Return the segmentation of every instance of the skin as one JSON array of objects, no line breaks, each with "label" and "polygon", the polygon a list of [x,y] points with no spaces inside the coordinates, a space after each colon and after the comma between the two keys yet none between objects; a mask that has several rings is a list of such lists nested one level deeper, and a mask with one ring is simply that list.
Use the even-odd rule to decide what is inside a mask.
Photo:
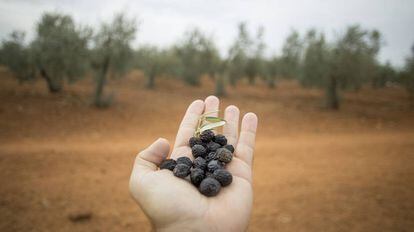
[{"label": "skin", "polygon": [[[158,170],[158,167],[169,154],[170,146],[166,139],[160,138],[137,155],[130,179],[130,191],[133,197],[151,221],[155,231],[245,231],[248,227],[253,201],[252,176],[252,165],[256,131],[258,120],[254,113],[246,113],[242,119],[240,135],[239,131],[239,120],[240,110],[235,106],[227,106],[224,117],[227,122],[223,129],[223,134],[228,138],[228,143],[236,147],[234,159],[225,168],[234,175],[232,184],[221,189],[220,193],[214,197],[205,197],[188,181],[175,177],[170,170]],[[199,116],[204,112],[219,110],[219,99],[213,96],[208,96],[205,101],[197,100],[190,104],[180,125],[172,151],[171,158],[176,159],[184,155],[193,159],[188,143],[189,138],[193,136]]]}]

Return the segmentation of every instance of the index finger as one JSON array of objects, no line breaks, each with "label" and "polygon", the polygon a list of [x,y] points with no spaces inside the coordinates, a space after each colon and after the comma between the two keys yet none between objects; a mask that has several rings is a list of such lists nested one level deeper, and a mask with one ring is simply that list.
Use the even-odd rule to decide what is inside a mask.
[{"label": "index finger", "polygon": [[[203,112],[204,108],[204,102],[201,100],[196,100],[189,105],[178,130],[174,146],[174,150],[180,147],[184,146],[188,146],[188,140],[193,136],[200,116]],[[173,151],[172,157],[173,155],[175,156],[176,151]]]}]

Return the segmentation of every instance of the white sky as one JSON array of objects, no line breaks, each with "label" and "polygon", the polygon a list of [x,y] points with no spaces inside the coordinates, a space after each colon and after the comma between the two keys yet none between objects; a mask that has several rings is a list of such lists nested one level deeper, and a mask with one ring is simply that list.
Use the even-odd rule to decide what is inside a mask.
[{"label": "white sky", "polygon": [[394,65],[401,66],[404,62],[405,57],[410,54],[410,49],[414,42],[414,0],[290,0],[279,1],[253,0],[141,0],[83,0],[0,0],[0,36],[1,40],[14,29],[26,31],[29,39],[33,37],[34,26],[44,11],[57,11],[72,15],[77,22],[94,26],[105,20],[111,19],[114,14],[121,11],[125,12],[130,16],[136,17],[141,23],[134,45],[149,43],[161,46],[167,46],[177,41],[185,31],[192,27],[199,27],[206,33],[213,36],[223,55],[227,53],[227,49],[234,39],[237,31],[236,26],[240,21],[246,21],[251,32],[255,32],[256,28],[262,24],[265,28],[265,40],[267,44],[267,54],[279,53],[285,38],[293,28],[302,33],[312,27],[322,29],[331,38],[337,33],[342,32],[347,25],[358,23],[367,29],[377,28],[383,33],[385,43],[380,53],[380,61],[390,60]]}]

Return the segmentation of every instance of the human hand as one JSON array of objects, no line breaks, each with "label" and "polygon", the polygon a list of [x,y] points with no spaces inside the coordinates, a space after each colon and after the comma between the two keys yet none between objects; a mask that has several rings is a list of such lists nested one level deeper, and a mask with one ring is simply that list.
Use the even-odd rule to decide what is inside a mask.
[{"label": "human hand", "polygon": [[[130,192],[134,198],[151,221],[156,231],[246,231],[251,213],[253,200],[252,179],[252,165],[256,131],[258,118],[254,113],[246,113],[242,119],[240,137],[238,132],[239,116],[239,109],[235,106],[227,106],[224,117],[227,122],[223,129],[223,134],[228,138],[228,143],[235,147],[235,154],[232,161],[225,167],[233,176],[233,182],[228,186],[222,189],[216,197],[207,197],[203,195],[188,181],[175,177],[170,170],[158,170],[158,167],[167,156],[170,149],[169,143],[166,139],[160,138],[144,150],[140,152],[136,158],[130,179]],[[204,112],[216,111],[219,107],[219,99],[211,95],[203,101],[197,100],[190,104],[180,125],[171,155],[172,160],[186,155],[193,160],[188,141],[194,134],[199,117]]]}]

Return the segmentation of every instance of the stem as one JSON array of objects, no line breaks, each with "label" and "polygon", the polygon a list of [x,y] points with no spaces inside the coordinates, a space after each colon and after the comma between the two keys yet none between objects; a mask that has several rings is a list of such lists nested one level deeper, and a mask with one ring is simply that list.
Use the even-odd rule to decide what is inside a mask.
[{"label": "stem", "polygon": [[[199,137],[201,133],[200,132],[201,128],[208,124],[209,123],[210,123],[207,119],[206,121],[206,116],[209,114],[215,113],[220,111],[218,110],[213,111],[207,112],[201,115],[200,116],[198,120],[197,126],[194,134],[195,137]],[[224,121],[225,123],[225,120],[224,119],[220,119],[220,121]]]},{"label": "stem", "polygon": [[199,137],[200,136],[200,132],[202,121],[202,120],[204,117],[202,114],[198,120],[197,128],[196,129],[195,133],[195,137]]}]

